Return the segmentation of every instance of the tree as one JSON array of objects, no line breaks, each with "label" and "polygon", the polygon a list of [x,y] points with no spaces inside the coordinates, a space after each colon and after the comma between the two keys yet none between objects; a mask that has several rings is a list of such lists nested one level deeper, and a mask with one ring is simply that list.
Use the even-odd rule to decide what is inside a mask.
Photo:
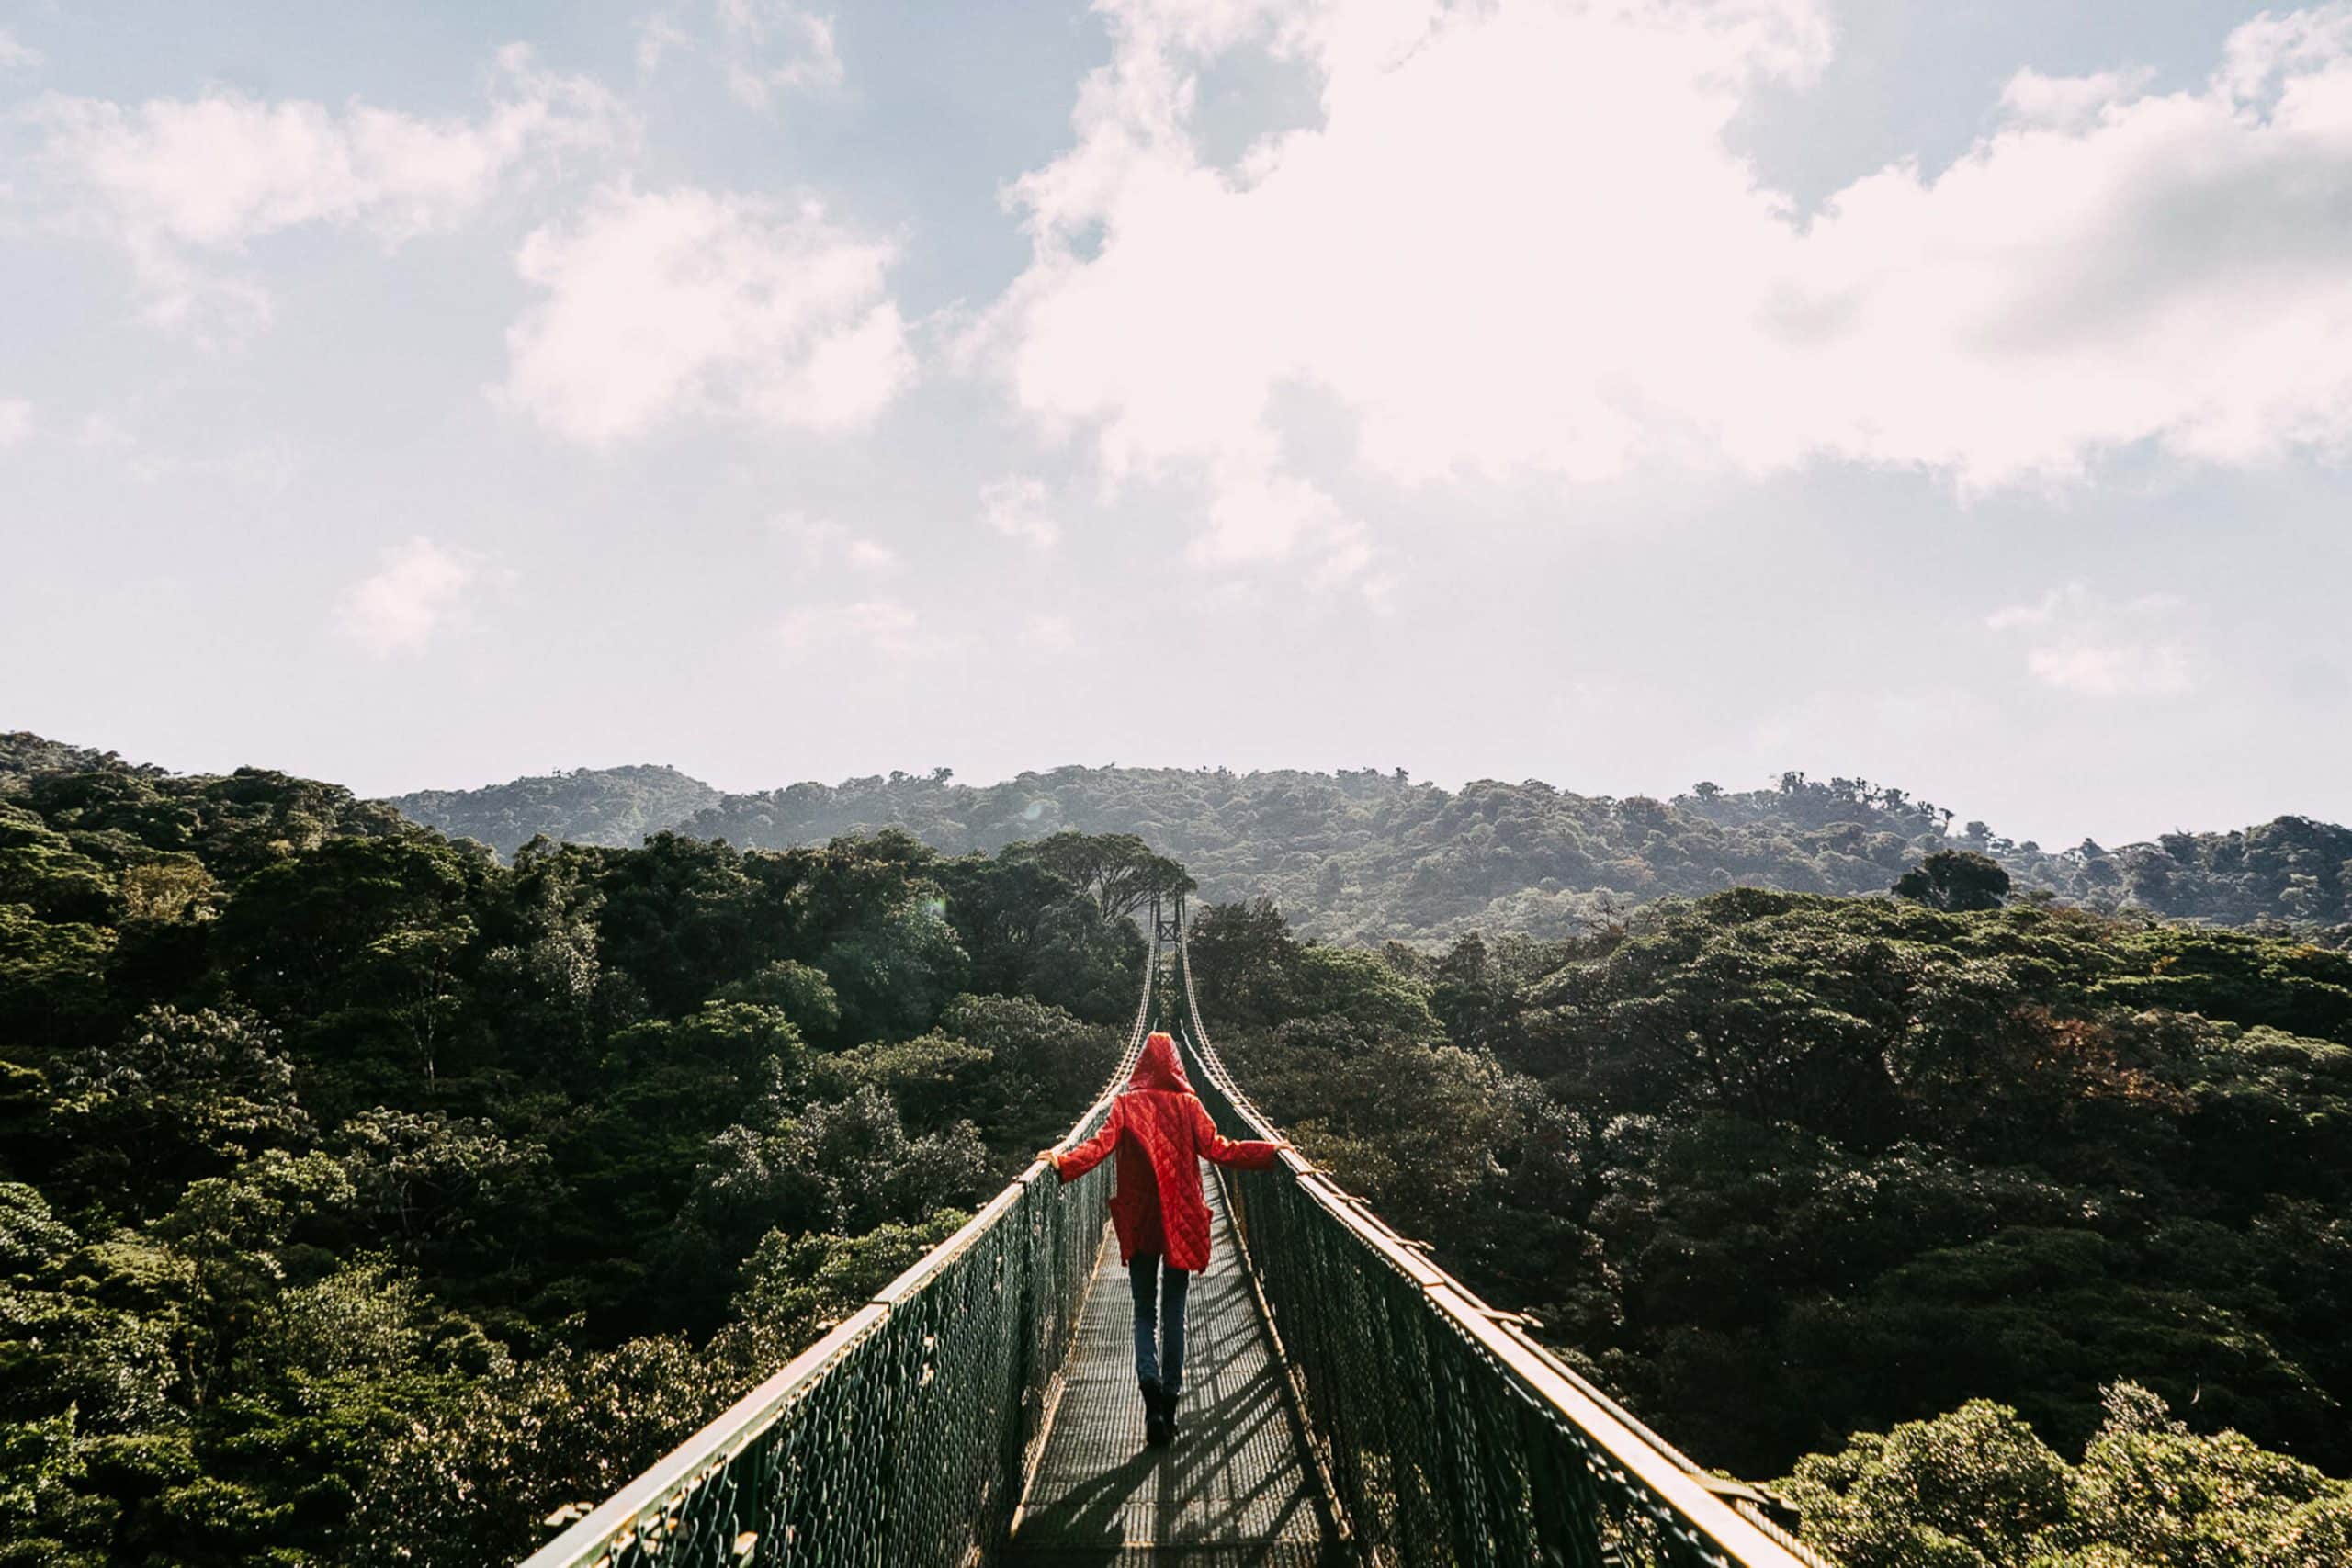
[{"label": "tree", "polygon": [[1200,1006],[1212,1016],[1238,1022],[1272,1022],[1289,1006],[1288,987],[1296,944],[1281,912],[1270,899],[1261,898],[1241,903],[1208,906],[1200,911],[1187,939]]},{"label": "tree", "polygon": [[647,1066],[654,1065],[715,1068],[734,1077],[746,1094],[775,1087],[797,1087],[807,1068],[807,1055],[798,1032],[789,1017],[777,1008],[741,1000],[712,1000],[679,1021],[656,1020],[632,1026],[611,1036],[610,1049],[615,1060]]},{"label": "tree", "polygon": [[991,1167],[973,1122],[957,1121],[937,1133],[910,1139],[889,1094],[866,1083],[838,1101],[814,1104],[778,1126],[730,1125],[710,1140],[680,1216],[677,1256],[690,1267],[711,1275],[729,1271],[768,1228],[859,1234],[887,1221],[912,1221],[938,1208],[971,1204],[986,1182]]},{"label": "tree", "polygon": [[2046,1446],[2011,1409],[1975,1400],[1945,1416],[1853,1437],[1839,1453],[1808,1456],[1778,1488],[1804,1515],[1805,1538],[1849,1568],[2309,1568],[2336,1561],[2352,1536],[2352,1487],[2230,1432],[2197,1437],[2170,1416],[2163,1399],[2126,1381],[2103,1392],[2108,1418],[2076,1466]]},{"label": "tree", "polygon": [[1360,950],[1309,944],[1294,951],[1288,986],[1298,1008],[1323,1020],[1345,1024],[1368,1040],[1407,1040],[1423,1043],[1434,1043],[1443,1032],[1430,1007],[1429,987],[1374,954]]},{"label": "tree", "polygon": [[1144,940],[1130,919],[1106,918],[1093,897],[1035,860],[970,855],[937,866],[936,877],[947,895],[947,916],[971,959],[970,989],[1006,995],[1024,993],[1100,1022],[1114,1021],[1131,1011],[1145,950]]},{"label": "tree", "polygon": [[1970,851],[1950,850],[1936,852],[1896,881],[1892,889],[1896,895],[1946,911],[1969,911],[1996,908],[2005,901],[2011,888],[2010,873],[1987,856]]},{"label": "tree", "polygon": [[839,1001],[821,969],[788,958],[769,963],[747,977],[727,983],[717,994],[719,1000],[756,1003],[781,1012],[803,1036],[822,1042],[833,1038],[842,1016]]},{"label": "tree", "polygon": [[358,1212],[384,1239],[408,1257],[431,1257],[462,1272],[478,1271],[531,1227],[561,1195],[546,1150],[536,1144],[515,1144],[487,1121],[449,1119],[439,1113],[379,1110],[353,1118],[340,1131],[345,1169],[356,1191]]},{"label": "tree", "polygon": [[266,866],[240,883],[218,922],[216,942],[239,989],[288,1031],[299,1060],[326,1068],[306,1082],[314,1107],[328,1113],[428,1090],[442,1077],[465,1071],[463,1013],[474,976],[483,867],[450,846],[391,839],[344,839]]},{"label": "tree", "polygon": [[180,1010],[166,1004],[142,1011],[128,1038],[116,1044],[89,1046],[68,1056],[62,1066],[56,1112],[78,1151],[68,1167],[89,1190],[123,1191],[134,1214],[149,1213],[194,1179],[223,1171],[262,1148],[295,1144],[308,1137],[312,1122],[296,1100],[294,1068],[277,1032],[248,1009]]},{"label": "tree", "polygon": [[908,1041],[871,1043],[830,1058],[826,1069],[844,1091],[867,1085],[888,1095],[906,1122],[917,1128],[940,1128],[958,1121],[1000,1123],[1003,1118],[1004,1077],[994,1053],[985,1046],[934,1031]]},{"label": "tree", "polygon": [[969,1216],[963,1211],[946,1208],[915,1223],[888,1222],[861,1235],[766,1233],[742,1267],[742,1282],[729,1304],[736,1322],[717,1344],[720,1353],[753,1376],[785,1363],[792,1354],[855,1310],[963,1224]]},{"label": "tree", "polygon": [[964,989],[970,962],[944,912],[944,901],[935,896],[909,897],[870,922],[843,932],[817,959],[839,1000],[842,1034],[851,1040],[903,1037],[919,1032],[936,1017],[944,1001]]},{"label": "tree", "polygon": [[939,1208],[969,1204],[979,1196],[990,1168],[972,1122],[957,1121],[940,1133],[909,1139],[896,1107],[887,1094],[867,1086],[840,1103],[812,1106],[783,1132],[780,1141],[781,1163],[797,1182],[806,1184],[815,1199],[817,1221],[825,1227],[855,1234],[888,1220],[910,1221]]},{"label": "tree", "polygon": [[741,854],[723,841],[706,842],[662,831],[649,838],[642,850],[626,854],[602,851],[595,922],[602,962],[630,975],[658,1012],[675,1014],[696,1005],[720,985],[778,953],[762,951],[754,931],[760,901]]},{"label": "tree", "polygon": [[1092,897],[1105,920],[1125,919],[1156,897],[1168,897],[1192,891],[1197,885],[1179,863],[1151,851],[1138,836],[1123,833],[1095,835],[1065,831],[1008,848],[1004,858],[1014,863],[1030,862],[1040,865]]},{"label": "tree", "polygon": [[543,1541],[549,1502],[594,1501],[616,1491],[741,1393],[739,1381],[715,1372],[708,1359],[678,1336],[636,1337],[605,1351],[560,1345],[541,1356],[504,1363],[407,1427],[364,1475],[359,1505],[345,1540],[364,1546],[342,1557],[418,1563],[486,1565],[517,1562]]},{"label": "tree", "polygon": [[1007,1070],[1035,1081],[1047,1098],[1062,1104],[1085,1101],[1098,1092],[1120,1055],[1120,1036],[1113,1028],[1087,1022],[1064,1010],[1027,998],[968,996],[956,998],[943,1014],[942,1028],[989,1051]]}]

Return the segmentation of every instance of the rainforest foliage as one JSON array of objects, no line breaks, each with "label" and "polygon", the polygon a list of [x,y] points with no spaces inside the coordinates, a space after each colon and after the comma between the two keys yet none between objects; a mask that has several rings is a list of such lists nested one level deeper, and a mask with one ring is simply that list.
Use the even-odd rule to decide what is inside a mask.
[{"label": "rainforest foliage", "polygon": [[1933,1420],[1900,1424],[1889,1433],[1860,1433],[1839,1452],[1807,1457],[1778,1489],[1804,1515],[1806,1538],[1847,1568],[2330,1568],[2352,1561],[2352,1486],[2290,1456],[2263,1449],[2235,1431],[2199,1432],[2172,1416],[2161,1395],[2125,1381],[2106,1390],[2103,1419],[2076,1462],[2068,1462],[2011,1409],[1977,1400]]},{"label": "rainforest foliage", "polygon": [[[2312,1540],[2342,1542],[2352,1507],[2337,1477],[2352,1470],[2352,955],[2275,938],[2034,905],[1940,909],[1923,900],[1844,898],[1744,889],[1655,905],[1572,942],[1465,939],[1441,953],[1306,943],[1267,903],[1204,908],[1192,942],[1202,1005],[1227,1063],[1305,1151],[1495,1302],[1537,1314],[1544,1337],[1705,1463],[1788,1484],[1852,1568],[2319,1564],[2342,1554],[2294,1555]],[[1963,863],[1936,885],[1966,906],[1979,888]],[[1975,1533],[1990,1508],[2010,1532],[1992,1546]]]},{"label": "rainforest foliage", "polygon": [[535,1545],[551,1506],[605,1495],[915,1259],[1074,1117],[1107,1077],[1140,979],[1143,941],[1112,908],[1166,863],[1068,838],[1051,853],[944,858],[898,833],[772,854],[661,834],[639,850],[527,844],[505,865],[333,787],[261,772],[185,779],[52,748],[0,774],[0,1564],[509,1563]]},{"label": "rainforest foliage", "polygon": [[[1070,1119],[1108,1071],[1145,948],[1128,916],[1193,880],[1147,836],[1039,829],[989,852],[938,852],[901,830],[768,851],[664,833],[638,849],[526,842],[504,863],[331,786],[256,771],[190,779],[16,737],[0,746],[0,1563],[506,1562],[535,1543],[551,1504],[602,1496],[911,1261]],[[1850,1568],[2296,1567],[2344,1558],[2352,1338],[2352,956],[2312,941],[2037,901],[2015,860],[1938,832],[1858,897],[1741,888],[1580,914],[1574,933],[1351,947],[1309,940],[1263,898],[1200,908],[1193,944],[1202,1001],[1229,1061],[1304,1148],[1496,1302],[1535,1312],[1549,1340],[1707,1463],[1779,1483]],[[2229,862],[2231,885],[2281,875],[2303,851]],[[1853,812],[1797,785],[1779,811]],[[1750,807],[1713,797],[1728,835]]]},{"label": "rainforest foliage", "polygon": [[[2064,850],[2014,840],[1897,788],[1842,776],[1823,782],[1791,772],[1769,788],[1736,793],[1704,782],[1671,800],[1583,796],[1540,783],[1476,782],[1453,792],[1374,770],[1315,773],[1066,767],[976,789],[956,784],[946,769],[723,796],[661,826],[746,846],[784,848],[896,827],[948,853],[989,851],[1064,829],[1136,836],[1187,866],[1211,901],[1273,897],[1306,934],[1331,941],[1447,940],[1474,931],[1563,937],[1639,902],[1745,885],[1815,893],[1877,894],[1929,853],[1973,852],[2005,867],[2020,892],[2041,891],[2086,908],[2128,908],[2233,925],[2281,920],[2316,929],[2352,925],[2352,829],[2290,816],[2235,833],[2167,833],[2155,842],[2108,849],[2088,840]],[[508,852],[537,832],[590,842],[636,842],[609,837],[616,818],[645,810],[641,770],[572,773],[465,792],[431,792],[391,802],[418,819]]]}]

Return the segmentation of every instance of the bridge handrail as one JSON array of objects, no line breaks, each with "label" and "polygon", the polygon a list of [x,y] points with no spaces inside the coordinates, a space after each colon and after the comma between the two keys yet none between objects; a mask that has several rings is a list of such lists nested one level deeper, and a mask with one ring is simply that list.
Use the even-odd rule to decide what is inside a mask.
[{"label": "bridge handrail", "polygon": [[[1686,1564],[1717,1568],[1825,1568],[1824,1561],[1762,1514],[1755,1490],[1706,1473],[1521,1328],[1520,1314],[1496,1310],[1352,1196],[1295,1150],[1283,1152],[1275,1173],[1239,1173],[1228,1185],[1235,1215],[1285,1352],[1320,1461],[1364,1561]],[[1521,1402],[1566,1430],[1567,1453],[1540,1453],[1542,1434],[1512,1412],[1490,1419],[1461,1408],[1440,1412],[1475,1444],[1506,1427],[1522,1452],[1442,1457],[1456,1465],[1414,1518],[1406,1517],[1408,1469],[1432,1453],[1419,1433],[1419,1455],[1364,1453],[1363,1436],[1346,1410],[1372,1367],[1317,1376],[1311,1361],[1324,1325],[1283,1319],[1333,1317],[1332,1292],[1284,1276],[1314,1269],[1302,1235],[1281,1216],[1271,1182],[1286,1184],[1317,1214],[1407,1282],[1422,1306],[1475,1353],[1447,1357],[1457,1378],[1489,1368]],[[1201,1021],[1185,931],[1176,940],[1185,1034],[1212,1111],[1226,1110],[1228,1134],[1272,1139],[1281,1134],[1225,1067]],[[1391,1350],[1400,1344],[1434,1360],[1443,1352],[1392,1322],[1382,1328]],[[1275,1235],[1252,1236],[1253,1218]],[[1378,1306],[1368,1285],[1362,1305]]]},{"label": "bridge handrail", "polygon": [[[1052,1206],[1048,1219],[1033,1221],[1030,1244],[1055,1253],[1057,1320],[1035,1337],[1046,1365],[1026,1369],[1022,1385],[1040,1391],[1059,1373],[1077,1324],[1077,1301],[1091,1273],[1107,1217],[1107,1183],[1039,1183],[1050,1168],[1038,1159],[956,1231],[822,1337],[687,1439],[532,1553],[521,1568],[634,1568],[657,1562],[662,1566],[837,1560],[799,1533],[846,1525],[893,1542],[893,1554],[860,1553],[856,1561],[899,1562],[906,1536],[923,1528],[906,1521],[895,1496],[858,1505],[825,1495],[811,1518],[794,1517],[807,1504],[794,1490],[825,1493],[842,1477],[830,1473],[797,1490],[780,1485],[773,1474],[733,1475],[749,1452],[821,1393],[847,1364],[885,1351],[880,1342],[894,1315],[916,1316],[956,1264],[999,1233],[1034,1194]],[[1006,1522],[1043,1427],[1041,1411],[1025,1397],[1015,1443],[1003,1444],[991,1477],[985,1454],[975,1467],[977,1498],[940,1499],[946,1529],[980,1546]],[[1134,1069],[1151,1016],[1160,955],[1156,931],[1147,946],[1142,992],[1121,1060],[1102,1092],[1064,1137],[1065,1144],[1096,1131]],[[921,1436],[883,1433],[892,1457],[870,1481],[888,1488],[944,1485],[936,1474],[897,1462]],[[936,1331],[903,1348],[920,1366],[890,1368],[910,1390],[933,1385]],[[790,1458],[814,1472],[826,1456],[805,1452]],[[863,1422],[874,1413],[852,1410],[850,1419]]]}]

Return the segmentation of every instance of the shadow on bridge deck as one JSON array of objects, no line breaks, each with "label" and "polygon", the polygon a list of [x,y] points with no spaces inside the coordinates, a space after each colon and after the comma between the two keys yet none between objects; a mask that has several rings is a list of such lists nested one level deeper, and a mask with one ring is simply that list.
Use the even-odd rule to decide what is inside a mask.
[{"label": "shadow on bridge deck", "polygon": [[1128,1287],[1114,1245],[1105,1248],[1078,1333],[1062,1393],[1003,1561],[1025,1568],[1135,1568],[1149,1563],[1181,1564],[1182,1568],[1335,1568],[1344,1560],[1283,1388],[1271,1337],[1241,1264],[1216,1173],[1204,1168],[1204,1193],[1212,1211],[1213,1258],[1191,1287],[1184,1394],[1179,1437],[1170,1450],[1148,1448],[1134,1369]]}]

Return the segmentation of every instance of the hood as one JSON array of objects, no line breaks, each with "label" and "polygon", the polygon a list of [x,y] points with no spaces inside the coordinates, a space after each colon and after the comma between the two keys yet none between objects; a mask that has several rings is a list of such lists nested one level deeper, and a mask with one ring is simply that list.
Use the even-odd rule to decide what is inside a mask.
[{"label": "hood", "polygon": [[1171,1037],[1167,1033],[1155,1032],[1148,1036],[1127,1087],[1131,1090],[1159,1090],[1189,1093],[1193,1091]]}]

